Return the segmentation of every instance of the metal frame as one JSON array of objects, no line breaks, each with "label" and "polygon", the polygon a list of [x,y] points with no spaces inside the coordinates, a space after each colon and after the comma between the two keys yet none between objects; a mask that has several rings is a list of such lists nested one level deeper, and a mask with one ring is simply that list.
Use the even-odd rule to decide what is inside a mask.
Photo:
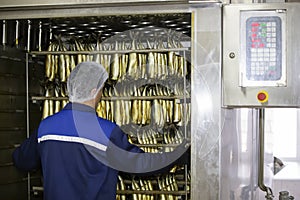
[{"label": "metal frame", "polygon": [[[191,151],[191,199],[215,199],[219,198],[219,170],[220,150],[219,146],[221,113],[221,98],[220,94],[221,82],[221,26],[222,8],[218,1],[192,1],[190,4],[185,1],[169,1],[177,3],[169,3],[155,0],[156,4],[143,4],[127,6],[119,6],[108,4],[104,6],[100,4],[86,4],[69,6],[69,7],[62,6],[58,8],[54,6],[37,7],[33,8],[30,4],[25,5],[28,1],[23,1],[19,0],[15,3],[24,4],[16,8],[10,1],[4,2],[0,8],[0,19],[27,19],[59,17],[103,16],[107,15],[146,14],[169,13],[192,13],[192,17],[193,23],[192,27],[193,31],[192,40],[192,56],[191,60],[192,68],[192,110],[192,129],[191,138],[192,142]],[[205,99],[210,100],[211,107],[207,108],[203,101]],[[113,0],[112,2],[120,2],[122,1]],[[129,3],[134,1],[125,1]]]},{"label": "metal frame", "polygon": [[[166,3],[166,1],[158,0],[134,0],[136,1],[130,0],[76,0],[70,0],[66,2],[65,1],[55,0],[50,1],[48,0],[32,1],[34,0],[16,0],[12,2],[13,1],[6,0],[2,0],[0,8],[13,8],[42,7],[60,7],[64,6],[67,7],[71,6],[76,7],[81,7],[87,5],[105,5],[103,6],[112,5],[118,5],[118,6],[126,4],[136,5],[137,4],[152,4],[154,3],[159,4]],[[186,3],[189,1],[185,0],[168,0],[167,3]]]}]

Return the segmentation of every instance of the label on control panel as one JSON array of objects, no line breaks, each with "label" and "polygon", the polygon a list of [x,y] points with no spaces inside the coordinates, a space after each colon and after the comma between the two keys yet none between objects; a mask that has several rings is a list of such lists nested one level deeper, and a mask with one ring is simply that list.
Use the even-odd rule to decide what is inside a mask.
[{"label": "label on control panel", "polygon": [[286,86],[286,70],[285,57],[286,59],[285,50],[285,12],[271,11],[243,11],[241,14],[241,48],[240,79],[240,86],[244,87],[251,86]]}]

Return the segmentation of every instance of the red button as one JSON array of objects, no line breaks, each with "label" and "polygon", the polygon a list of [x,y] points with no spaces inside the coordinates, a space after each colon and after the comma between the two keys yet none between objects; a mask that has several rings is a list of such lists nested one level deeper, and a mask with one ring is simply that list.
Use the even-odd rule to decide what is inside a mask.
[{"label": "red button", "polygon": [[260,101],[264,101],[266,98],[266,94],[262,93],[259,93],[257,96],[258,100]]},{"label": "red button", "polygon": [[267,102],[269,97],[268,98],[268,93],[266,91],[262,90],[263,91],[259,91],[257,94],[257,100],[261,103],[266,103]]}]

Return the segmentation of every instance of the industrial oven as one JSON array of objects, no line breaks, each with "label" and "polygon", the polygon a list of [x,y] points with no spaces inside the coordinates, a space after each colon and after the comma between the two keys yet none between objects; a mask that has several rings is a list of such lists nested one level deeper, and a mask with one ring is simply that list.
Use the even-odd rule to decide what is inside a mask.
[{"label": "industrial oven", "polygon": [[[264,109],[271,107],[298,107],[299,103],[298,93],[297,42],[291,39],[297,37],[297,29],[291,29],[293,16],[297,16],[298,3],[252,4],[245,2],[174,0],[167,1],[151,0],[132,1],[128,0],[74,1],[65,2],[44,0],[37,2],[29,0],[9,2],[5,0],[0,6],[1,33],[0,76],[0,118],[0,192],[4,199],[42,199],[42,183],[41,172],[21,173],[14,168],[11,161],[11,153],[38,125],[42,119],[58,111],[67,103],[66,80],[71,70],[78,62],[90,60],[101,62],[110,74],[104,89],[104,95],[98,105],[98,115],[116,123],[128,134],[128,139],[148,152],[170,151],[185,138],[191,138],[190,162],[186,165],[173,167],[169,173],[139,178],[128,174],[120,174],[117,190],[117,199],[245,199],[259,199],[260,194],[270,198],[272,185],[267,181],[273,178],[264,169],[264,162],[267,156],[264,151]],[[248,145],[246,153],[241,151],[240,131],[237,126],[237,122],[242,117],[238,114],[242,108],[246,108],[249,117],[246,141]],[[257,39],[255,35],[269,35],[270,39]],[[271,32],[261,32],[260,25],[270,28]],[[262,67],[272,65],[268,70]]]},{"label": "industrial oven", "polygon": [[[15,4],[8,2],[1,4],[1,56],[2,82],[1,97],[5,103],[2,108],[1,116],[10,116],[2,123],[1,136],[1,191],[4,199],[41,199],[43,191],[40,171],[25,174],[17,171],[12,165],[10,158],[14,148],[34,130],[42,119],[60,110],[68,101],[66,90],[66,80],[70,72],[77,63],[91,60],[102,63],[109,73],[109,79],[105,85],[103,97],[97,108],[98,115],[116,123],[128,134],[129,140],[149,152],[171,151],[185,138],[192,138],[192,132],[197,132],[192,140],[192,146],[198,149],[191,149],[189,165],[173,166],[169,173],[144,177],[133,176],[128,174],[120,174],[117,190],[117,199],[185,199],[218,198],[219,156],[218,111],[220,107],[219,99],[205,99],[203,94],[215,90],[215,97],[220,96],[220,76],[221,8],[219,2],[151,1],[130,1],[72,2],[68,3],[40,1],[39,3],[22,1]],[[207,109],[209,115],[213,106],[214,111],[213,116],[199,116],[203,109]],[[206,80],[204,74],[212,77]],[[199,187],[203,188],[199,194]]]}]

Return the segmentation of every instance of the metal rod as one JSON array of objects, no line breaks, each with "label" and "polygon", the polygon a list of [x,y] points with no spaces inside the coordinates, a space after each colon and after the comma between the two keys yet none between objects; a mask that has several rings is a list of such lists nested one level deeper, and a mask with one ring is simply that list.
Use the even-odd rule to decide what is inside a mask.
[{"label": "metal rod", "polygon": [[[29,63],[28,65],[29,56],[27,52],[26,55],[26,86],[26,135],[28,139],[30,135],[29,118]],[[30,192],[30,173],[27,174],[28,179],[27,184],[28,196],[28,200],[30,200],[31,197]],[[29,28],[28,30],[30,30]]]},{"label": "metal rod", "polygon": [[183,102],[184,112],[183,122],[184,126],[184,137],[187,138],[187,123],[186,125],[187,121],[186,119],[187,117],[187,98],[188,98],[186,94],[186,86],[187,88],[186,79],[187,68],[186,55],[186,51],[183,51],[184,65],[184,79],[183,77],[184,85],[183,98],[184,104]]},{"label": "metal rod", "polygon": [[[161,190],[163,191],[157,190],[117,190],[117,194],[163,194],[178,195],[178,196],[181,195],[185,195],[186,191],[173,191]],[[189,192],[188,190],[187,192]]]},{"label": "metal rod", "polygon": [[[0,186],[3,185],[16,184],[14,183],[24,182],[28,180],[28,179],[26,176],[25,178],[12,180],[7,182],[0,182]],[[32,176],[31,179],[41,179],[41,177],[39,176]]]},{"label": "metal rod", "polygon": [[[165,99],[169,100],[178,99],[190,98],[191,97],[177,96],[122,96],[118,97],[114,96],[115,97],[102,97],[101,100],[109,100],[113,101],[120,100],[146,100],[161,99]],[[32,101],[45,100],[68,100],[68,97],[54,97],[36,96],[32,96],[31,99]]]},{"label": "metal rod", "polygon": [[[149,195],[153,194],[151,195],[158,194],[167,194],[179,196],[180,195],[184,195],[185,191],[168,191],[162,190],[164,191],[156,190],[117,190],[117,194],[147,194]],[[34,187],[32,188],[36,191],[43,191],[43,187]]]},{"label": "metal rod", "polygon": [[7,43],[7,41],[6,32],[7,32],[6,27],[7,29],[6,24],[6,20],[1,21],[3,22],[2,27],[3,25],[2,36],[2,44],[4,47]]},{"label": "metal rod", "polygon": [[52,41],[53,36],[52,29],[52,25],[50,23],[49,34],[49,38],[50,44]]},{"label": "metal rod", "polygon": [[15,165],[12,163],[14,162],[11,162],[7,163],[2,163],[1,162],[0,167],[7,167]]},{"label": "metal rod", "polygon": [[265,134],[264,130],[265,112],[264,108],[260,108],[259,110],[258,108],[259,114],[259,150],[258,169],[258,185],[261,190],[265,192],[266,192],[266,199],[270,200],[274,198],[271,188],[267,187],[264,183],[264,152],[265,154],[264,147],[264,134]]},{"label": "metal rod", "polygon": [[0,146],[0,150],[13,149],[14,149],[19,146],[21,145],[19,144],[13,144],[15,145],[10,145]]},{"label": "metal rod", "polygon": [[30,40],[31,36],[30,38],[31,32],[31,22],[32,21],[28,20],[28,28],[27,43],[27,50],[29,53],[30,49]]},{"label": "metal rod", "polygon": [[38,51],[41,51],[42,35],[42,21],[40,21],[39,24],[39,31],[38,46]]},{"label": "metal rod", "polygon": [[[186,86],[187,88],[186,82],[187,68],[186,55],[186,51],[183,51],[184,65],[184,83],[184,97],[183,102],[184,100],[183,106],[184,110],[183,114],[184,114],[183,120],[184,128],[184,138],[187,138],[187,119],[186,121],[187,115],[187,103]],[[184,165],[185,177],[185,198],[188,199],[188,190],[187,192],[188,184],[188,171],[187,164]]]},{"label": "metal rod", "polygon": [[12,60],[18,62],[24,62],[24,59],[17,58],[5,56],[6,55],[0,55],[0,58],[3,59]]},{"label": "metal rod", "polygon": [[[150,195],[159,194],[168,194],[177,196],[182,195],[184,195],[184,191],[174,191],[160,190],[162,191],[158,190],[117,190],[117,194],[146,194]],[[43,187],[33,187],[33,190],[38,191],[42,191],[44,190]]]},{"label": "metal rod", "polygon": [[130,50],[111,50],[93,51],[31,51],[30,54],[36,55],[59,54],[107,54],[124,53],[143,53],[156,52],[160,52],[179,51],[185,51],[190,50],[187,48],[170,48],[166,49],[148,49]]},{"label": "metal rod", "polygon": [[15,39],[15,44],[18,49],[19,43],[19,20],[16,20],[16,25],[15,30],[16,28]]},{"label": "metal rod", "polygon": [[180,144],[135,144],[136,146],[143,147],[176,147]]}]

